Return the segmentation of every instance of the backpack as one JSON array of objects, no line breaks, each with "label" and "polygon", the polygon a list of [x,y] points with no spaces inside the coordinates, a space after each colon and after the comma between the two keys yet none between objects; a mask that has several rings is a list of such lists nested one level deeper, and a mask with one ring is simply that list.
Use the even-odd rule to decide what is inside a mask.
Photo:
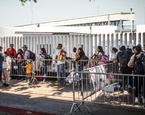
[{"label": "backpack", "polygon": [[144,62],[142,61],[145,61],[144,59],[145,57],[143,54],[138,58],[136,58],[136,54],[134,60],[134,65],[133,70],[134,68],[134,73],[139,74],[144,74]]},{"label": "backpack", "polygon": [[52,61],[52,57],[50,55],[46,54],[45,57],[45,59],[48,59],[44,62],[47,62],[44,64],[48,65],[51,65]]},{"label": "backpack", "polygon": [[102,55],[101,60],[102,61],[109,61],[109,56],[107,54],[103,54],[105,55]]},{"label": "backpack", "polygon": [[120,67],[127,67],[128,61],[129,63],[130,58],[129,53],[128,55],[127,51],[122,51],[121,53],[120,51],[119,58]]},{"label": "backpack", "polygon": [[89,58],[87,56],[83,56],[80,61],[80,65],[82,66],[86,66],[88,64]]},{"label": "backpack", "polygon": [[30,53],[30,60],[31,58],[34,62],[36,60],[36,56],[35,53],[31,52],[33,51],[28,50]]},{"label": "backpack", "polygon": [[109,56],[107,54],[103,54],[101,57],[101,58],[100,62],[99,60],[97,64],[99,65],[106,64],[109,60]]},{"label": "backpack", "polygon": [[145,54],[144,52],[142,59],[142,63],[144,71],[145,73]]}]

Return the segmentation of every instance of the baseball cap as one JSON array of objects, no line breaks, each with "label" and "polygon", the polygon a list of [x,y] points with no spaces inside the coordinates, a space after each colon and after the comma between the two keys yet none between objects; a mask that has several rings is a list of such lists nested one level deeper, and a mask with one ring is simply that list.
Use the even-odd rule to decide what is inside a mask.
[{"label": "baseball cap", "polygon": [[27,48],[27,45],[23,45],[22,49],[23,48]]}]

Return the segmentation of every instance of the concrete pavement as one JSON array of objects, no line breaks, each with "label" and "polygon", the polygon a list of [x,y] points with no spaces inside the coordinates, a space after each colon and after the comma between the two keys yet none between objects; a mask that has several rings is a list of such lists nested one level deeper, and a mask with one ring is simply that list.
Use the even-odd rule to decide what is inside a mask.
[{"label": "concrete pavement", "polygon": [[[18,81],[14,80],[11,82],[11,86],[9,88],[5,88],[1,87],[0,90],[0,106],[2,107],[13,108],[17,111],[22,111],[24,114],[29,115],[38,115],[37,112],[39,112],[39,115],[44,115],[42,114],[50,115],[54,114],[55,115],[68,115],[70,111],[70,109],[72,105],[72,97],[71,86],[62,86],[58,86],[54,85],[54,81],[51,81],[47,83],[43,84],[39,83],[38,85],[30,86],[26,83],[22,81]],[[111,106],[105,105],[99,105],[91,103],[86,104],[89,106],[93,113],[88,113],[87,109],[83,106],[82,105],[81,111],[76,111],[78,112],[73,113],[73,115],[115,115],[143,115],[145,114],[145,110],[128,108],[122,107]],[[17,115],[22,115],[22,113],[12,112],[7,109],[8,110],[7,112],[0,109],[0,115],[2,114],[6,114],[6,115],[10,112],[10,115],[16,114]],[[19,110],[16,109],[21,109]],[[25,111],[26,113],[23,112]]]}]

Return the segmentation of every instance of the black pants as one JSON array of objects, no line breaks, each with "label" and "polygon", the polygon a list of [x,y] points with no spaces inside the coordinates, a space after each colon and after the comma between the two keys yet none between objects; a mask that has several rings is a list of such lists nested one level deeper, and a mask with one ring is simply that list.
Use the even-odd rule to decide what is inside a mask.
[{"label": "black pants", "polygon": [[2,80],[2,70],[0,70],[0,83]]},{"label": "black pants", "polygon": [[[129,86],[128,85],[134,86],[133,85],[133,77],[131,76],[126,76],[124,75],[122,76],[123,78],[122,77],[123,81],[120,85],[122,85],[120,86],[124,88],[122,89],[125,89],[125,85]],[[123,74],[131,74],[132,72],[132,68],[127,67],[123,67],[120,69],[122,75]]]},{"label": "black pants", "polygon": [[137,76],[139,77],[135,77],[134,82],[135,90],[134,94],[135,92],[135,97],[138,97],[140,93],[141,94],[142,94],[145,99],[145,77],[141,77]]}]

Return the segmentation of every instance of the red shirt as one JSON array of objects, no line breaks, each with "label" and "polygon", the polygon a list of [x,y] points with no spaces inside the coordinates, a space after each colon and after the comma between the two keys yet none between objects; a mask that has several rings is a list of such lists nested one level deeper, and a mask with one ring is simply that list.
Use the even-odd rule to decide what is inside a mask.
[{"label": "red shirt", "polygon": [[16,55],[16,51],[17,50],[8,48],[6,51],[10,57],[15,57]]}]

